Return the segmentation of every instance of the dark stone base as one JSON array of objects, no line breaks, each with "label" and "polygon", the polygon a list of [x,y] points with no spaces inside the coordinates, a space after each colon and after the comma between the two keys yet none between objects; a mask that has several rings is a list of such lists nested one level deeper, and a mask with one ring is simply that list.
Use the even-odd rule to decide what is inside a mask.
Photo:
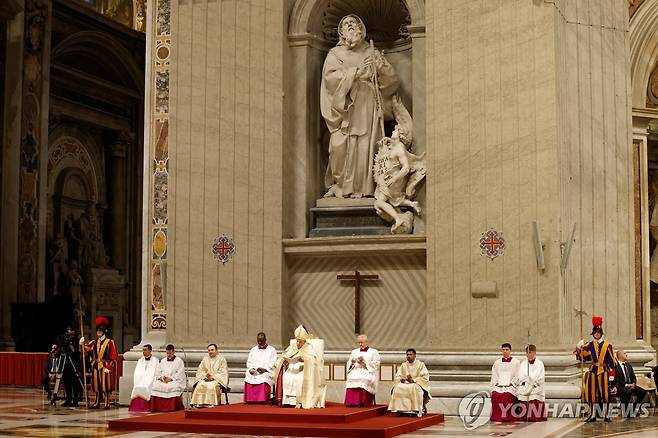
[{"label": "dark stone base", "polygon": [[387,223],[377,215],[374,206],[370,205],[360,205],[358,206],[316,207],[310,208],[311,216],[311,222],[313,226],[309,233],[309,237],[349,236],[366,235],[386,235],[390,234],[390,224]]}]

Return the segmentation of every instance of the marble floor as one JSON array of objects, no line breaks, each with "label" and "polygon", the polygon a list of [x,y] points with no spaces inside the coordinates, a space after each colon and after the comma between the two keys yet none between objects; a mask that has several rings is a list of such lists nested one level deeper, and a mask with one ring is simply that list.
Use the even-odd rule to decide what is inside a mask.
[{"label": "marble floor", "polygon": [[[125,407],[103,410],[88,410],[80,408],[49,407],[42,392],[35,389],[0,386],[0,437],[142,437],[147,438],[180,436],[184,437],[203,436],[225,437],[229,435],[208,435],[153,432],[139,432],[129,433],[108,431],[107,424],[108,419],[122,418],[130,416]],[[550,438],[612,437],[645,438],[658,436],[658,414],[647,417],[630,420],[615,419],[610,423],[585,424],[581,421],[566,419],[551,419],[545,423],[527,424],[523,423],[511,424],[488,424],[471,431],[466,431],[459,417],[447,417],[444,424],[423,429],[410,434],[400,435],[405,438],[452,437],[477,436],[486,437],[529,438],[545,437]]]}]

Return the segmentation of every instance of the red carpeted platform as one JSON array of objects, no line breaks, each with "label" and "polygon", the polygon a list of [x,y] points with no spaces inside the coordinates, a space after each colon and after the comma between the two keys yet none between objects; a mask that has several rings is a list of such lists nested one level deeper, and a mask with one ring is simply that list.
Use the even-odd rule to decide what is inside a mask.
[{"label": "red carpeted platform", "polygon": [[444,414],[429,414],[420,418],[416,417],[403,417],[387,413],[385,404],[367,408],[348,408],[336,403],[327,403],[327,408],[306,410],[290,408],[282,408],[266,405],[249,405],[241,404],[225,405],[212,408],[198,409],[161,414],[156,414],[109,421],[109,430],[136,431],[161,431],[195,433],[290,436],[342,437],[383,438],[392,437],[444,422]]}]

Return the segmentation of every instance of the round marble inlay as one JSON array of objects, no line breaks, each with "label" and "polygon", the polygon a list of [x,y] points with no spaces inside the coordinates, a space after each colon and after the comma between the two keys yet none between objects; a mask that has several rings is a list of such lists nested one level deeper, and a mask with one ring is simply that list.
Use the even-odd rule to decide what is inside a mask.
[{"label": "round marble inlay", "polygon": [[156,52],[156,56],[161,60],[164,60],[168,58],[170,53],[169,47],[162,45],[164,46],[159,47]]}]

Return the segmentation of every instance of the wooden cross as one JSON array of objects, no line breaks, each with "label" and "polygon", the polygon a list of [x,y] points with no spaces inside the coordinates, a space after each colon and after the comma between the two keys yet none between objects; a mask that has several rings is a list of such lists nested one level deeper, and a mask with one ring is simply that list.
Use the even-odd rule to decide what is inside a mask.
[{"label": "wooden cross", "polygon": [[354,281],[355,289],[355,308],[354,312],[355,316],[355,334],[360,334],[360,294],[361,280],[378,280],[379,278],[378,274],[365,275],[356,270],[355,269],[354,274],[343,275],[341,274],[337,275],[337,279],[343,281]]}]

